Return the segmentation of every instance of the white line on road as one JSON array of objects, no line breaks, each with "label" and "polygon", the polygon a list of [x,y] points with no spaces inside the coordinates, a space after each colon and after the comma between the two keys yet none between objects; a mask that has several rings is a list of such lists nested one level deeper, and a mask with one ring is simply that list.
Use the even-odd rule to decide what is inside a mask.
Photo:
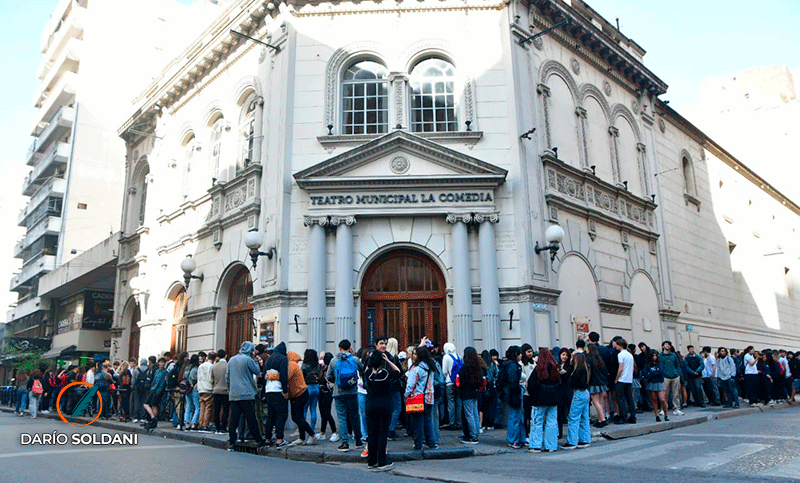
[{"label": "white line on road", "polygon": [[800,441],[800,437],[796,436],[769,435],[747,434],[723,434],[719,433],[711,434],[676,433],[664,433],[665,435],[677,437],[682,437],[705,438],[711,439],[724,438],[747,439],[775,439]]},{"label": "white line on road", "polygon": [[688,459],[676,464],[670,465],[670,469],[685,469],[708,470],[721,466],[739,458],[750,455],[771,447],[771,445],[767,445],[750,443],[741,443],[723,449],[720,451]]},{"label": "white line on road", "polygon": [[548,460],[560,460],[564,459],[569,460],[607,455],[609,452],[621,451],[655,442],[655,440],[649,439],[630,439],[620,442],[593,444],[590,448],[584,449],[579,449],[567,451],[559,451],[555,454],[549,455],[542,455]]},{"label": "white line on road", "polygon": [[192,444],[177,444],[175,445],[151,446],[130,446],[108,447],[83,448],[77,449],[65,449],[61,450],[57,449],[49,450],[24,452],[10,453],[0,455],[0,459],[5,458],[38,456],[58,454],[73,453],[102,452],[121,450],[127,451],[134,450],[164,449],[169,448],[195,447],[198,445]]},{"label": "white line on road", "polygon": [[758,476],[769,477],[797,478],[800,473],[800,457],[796,457],[786,463],[776,465],[758,474]]},{"label": "white line on road", "polygon": [[653,447],[643,448],[636,451],[597,460],[593,463],[612,465],[629,465],[638,463],[651,464],[654,458],[663,456],[672,451],[679,449],[684,449],[689,446],[702,444],[704,442],[698,441],[690,441],[682,440],[658,445]]}]

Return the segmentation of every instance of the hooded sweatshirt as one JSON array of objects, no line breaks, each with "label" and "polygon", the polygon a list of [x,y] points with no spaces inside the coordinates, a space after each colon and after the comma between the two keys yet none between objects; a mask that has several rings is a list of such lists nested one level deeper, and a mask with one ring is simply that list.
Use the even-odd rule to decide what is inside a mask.
[{"label": "hooded sweatshirt", "polygon": [[137,368],[133,370],[132,375],[132,384],[135,388],[136,381],[139,374],[148,372],[150,370],[147,359],[140,359],[140,364]]},{"label": "hooded sweatshirt", "polygon": [[213,368],[213,364],[207,360],[198,367],[197,374],[197,389],[199,394],[207,393],[211,393],[213,389],[211,374]]},{"label": "hooded sweatshirt", "polygon": [[348,396],[357,396],[358,392],[357,385],[347,389],[340,388],[336,381],[336,368],[339,362],[344,359],[353,358],[353,361],[357,367],[359,374],[362,374],[364,369],[363,364],[354,356],[348,352],[340,352],[332,359],[326,375],[327,380],[333,384],[333,397]]},{"label": "hooded sweatshirt", "polygon": [[238,355],[231,358],[228,364],[226,375],[226,380],[229,392],[229,400],[233,401],[254,400],[257,393],[254,377],[259,374],[260,370],[258,363],[251,357],[254,347],[253,342],[244,341]]},{"label": "hooded sweatshirt", "polygon": [[[288,383],[288,366],[287,351],[285,343],[281,342],[274,350],[272,355],[264,362],[264,369],[267,381],[265,388],[266,392],[277,392],[288,393],[289,384]],[[276,387],[278,382],[280,383],[280,388]]]},{"label": "hooded sweatshirt", "polygon": [[307,386],[301,369],[299,363],[301,361],[301,357],[296,352],[289,351],[287,355],[288,362],[287,366],[288,380],[288,388],[289,398],[294,399],[299,397],[307,391]]},{"label": "hooded sweatshirt", "polygon": [[456,352],[456,348],[454,344],[448,342],[444,344],[443,348],[445,353],[445,355],[442,360],[442,367],[446,385],[453,385],[454,383],[451,378],[451,372],[454,365],[455,360],[460,358]]}]

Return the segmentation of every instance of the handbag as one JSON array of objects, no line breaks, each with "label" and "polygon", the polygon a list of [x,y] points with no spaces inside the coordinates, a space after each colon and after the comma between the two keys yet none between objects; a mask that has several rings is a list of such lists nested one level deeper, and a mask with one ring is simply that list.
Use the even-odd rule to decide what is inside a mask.
[{"label": "handbag", "polygon": [[411,414],[416,413],[420,413],[424,412],[424,393],[420,393],[413,396],[406,397],[406,412]]}]

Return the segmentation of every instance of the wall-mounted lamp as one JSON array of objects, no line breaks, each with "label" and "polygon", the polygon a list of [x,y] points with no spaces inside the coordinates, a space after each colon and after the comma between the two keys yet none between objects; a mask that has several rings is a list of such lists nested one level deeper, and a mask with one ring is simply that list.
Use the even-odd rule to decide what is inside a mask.
[{"label": "wall-mounted lamp", "polygon": [[181,263],[180,267],[184,274],[184,286],[188,292],[188,290],[190,281],[193,279],[198,279],[202,282],[204,279],[204,274],[197,275],[193,275],[192,271],[193,272],[196,270],[197,266],[191,255],[187,255],[187,256]]},{"label": "wall-mounted lamp", "polygon": [[655,202],[656,195],[655,194],[651,194],[651,199],[652,203],[656,203]]},{"label": "wall-mounted lamp", "polygon": [[258,256],[267,256],[268,259],[272,259],[276,252],[276,248],[272,247],[266,252],[261,252],[260,249],[263,244],[263,237],[259,231],[254,228],[245,235],[245,244],[249,250],[249,255],[252,261],[252,268],[255,269],[257,265]]},{"label": "wall-mounted lamp", "polygon": [[551,263],[555,258],[564,236],[564,230],[558,225],[552,225],[546,230],[545,235],[548,245],[541,247],[540,248],[538,240],[535,246],[535,252],[537,255],[546,250],[550,250],[550,257]]},{"label": "wall-mounted lamp", "polygon": [[555,159],[556,158],[558,158],[558,147],[552,147],[551,150],[553,151]]},{"label": "wall-mounted lamp", "polygon": [[590,168],[592,172],[592,174],[596,176],[596,165],[591,165]]},{"label": "wall-mounted lamp", "polygon": [[628,181],[624,181],[622,182],[624,186],[625,191],[626,190],[628,190]]}]

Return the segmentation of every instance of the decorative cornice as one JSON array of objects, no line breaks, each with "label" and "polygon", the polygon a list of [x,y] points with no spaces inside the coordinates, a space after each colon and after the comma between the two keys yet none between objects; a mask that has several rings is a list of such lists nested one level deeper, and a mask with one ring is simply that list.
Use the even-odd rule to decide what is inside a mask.
[{"label": "decorative cornice", "polygon": [[207,321],[212,321],[215,319],[216,313],[217,308],[213,307],[206,307],[186,312],[184,316],[188,324],[190,324]]},{"label": "decorative cornice", "polygon": [[[483,136],[483,131],[457,131],[453,132],[441,132],[413,133],[422,138],[441,143],[455,143],[464,144],[468,146],[474,146]],[[355,135],[332,135],[318,136],[317,139],[320,144],[327,149],[350,146],[359,146],[384,136],[381,134],[359,134]]]},{"label": "decorative cornice", "polygon": [[630,316],[633,303],[604,298],[599,298],[598,301],[601,313],[607,313],[626,316]]},{"label": "decorative cornice", "polygon": [[660,309],[659,311],[660,319],[662,323],[672,323],[676,322],[681,312],[669,309]]},{"label": "decorative cornice", "polygon": [[307,291],[278,291],[260,295],[253,296],[251,303],[255,312],[278,307],[306,307],[308,296]]},{"label": "decorative cornice", "polygon": [[353,8],[351,3],[311,2],[303,5],[292,11],[293,15],[300,18],[305,17],[325,17],[347,15],[380,14],[390,14],[395,15],[405,13],[434,12],[472,11],[500,10],[506,7],[508,1],[502,0],[497,3],[488,3],[478,0],[469,0],[465,1],[451,2],[444,1],[426,5],[424,2],[398,2],[391,4],[394,6],[388,8],[381,2],[358,4],[360,8]]}]

